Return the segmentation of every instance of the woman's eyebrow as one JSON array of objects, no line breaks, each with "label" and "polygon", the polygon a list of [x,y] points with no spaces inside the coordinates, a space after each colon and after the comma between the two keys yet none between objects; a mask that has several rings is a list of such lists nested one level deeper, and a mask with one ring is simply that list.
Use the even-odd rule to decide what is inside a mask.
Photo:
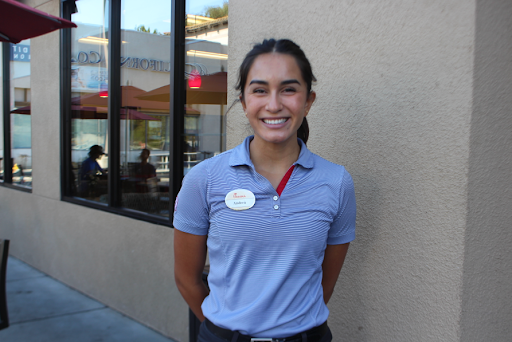
[{"label": "woman's eyebrow", "polygon": [[293,84],[297,84],[300,85],[300,82],[298,80],[294,79],[289,79],[291,80],[286,80],[282,82],[281,81],[281,85]]},{"label": "woman's eyebrow", "polygon": [[[281,85],[294,84],[299,84],[300,86],[300,82],[298,80],[294,79],[289,79],[291,80],[286,80],[281,82]],[[260,80],[255,79],[250,82],[249,85],[256,84],[266,85],[270,84],[266,81]]]},{"label": "woman's eyebrow", "polygon": [[255,79],[257,80],[252,80],[249,84],[249,85],[256,84],[266,85],[270,84],[266,81],[260,80]]}]

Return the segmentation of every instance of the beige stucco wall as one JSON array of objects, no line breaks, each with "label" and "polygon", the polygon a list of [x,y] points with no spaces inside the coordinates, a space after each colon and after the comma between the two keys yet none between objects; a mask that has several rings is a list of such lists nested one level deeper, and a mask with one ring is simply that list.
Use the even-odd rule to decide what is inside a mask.
[{"label": "beige stucco wall", "polygon": [[[323,157],[346,166],[354,178],[358,203],[357,238],[351,247],[334,296],[329,305],[331,311],[330,322],[336,341],[457,341],[460,337],[460,316],[465,234],[468,205],[468,171],[470,128],[472,110],[475,19],[475,3],[467,0],[437,1],[337,1],[323,0],[306,2],[265,0],[256,2],[230,2],[230,85],[235,84],[236,68],[252,44],[266,37],[291,38],[303,47],[312,64],[318,81],[315,87],[317,98],[308,118],[311,130],[309,147]],[[228,146],[235,146],[247,133],[244,114],[238,104],[228,115]],[[237,96],[233,91],[230,100]]]},{"label": "beige stucco wall", "polygon": [[[30,79],[31,95],[32,150],[33,188],[33,194],[55,200],[60,200],[60,100],[60,78],[58,82],[54,80],[59,74],[59,32],[52,33],[31,39],[31,75]],[[56,15],[60,14],[59,1],[51,1],[35,8]]]},{"label": "beige stucco wall", "polygon": [[11,239],[11,254],[68,285],[133,318],[179,341],[188,341],[188,310],[175,287],[173,273],[173,237],[171,228],[155,225],[60,201],[37,195],[0,187],[0,214],[1,220],[0,237]]}]

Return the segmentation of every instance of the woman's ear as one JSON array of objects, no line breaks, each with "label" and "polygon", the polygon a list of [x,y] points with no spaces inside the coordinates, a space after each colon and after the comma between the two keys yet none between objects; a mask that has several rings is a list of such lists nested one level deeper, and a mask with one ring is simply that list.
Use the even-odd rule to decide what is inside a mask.
[{"label": "woman's ear", "polygon": [[310,109],[316,98],[316,93],[313,91],[312,90],[309,94],[308,98],[306,102],[305,111],[305,117],[308,114]]},{"label": "woman's ear", "polygon": [[242,105],[244,112],[246,112],[246,105],[244,100],[243,95],[239,95],[239,100]]}]

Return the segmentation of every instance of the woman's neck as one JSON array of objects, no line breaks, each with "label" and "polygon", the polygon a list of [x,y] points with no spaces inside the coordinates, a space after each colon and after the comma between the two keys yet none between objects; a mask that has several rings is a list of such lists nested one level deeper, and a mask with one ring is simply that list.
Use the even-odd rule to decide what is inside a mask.
[{"label": "woman's neck", "polygon": [[300,146],[296,139],[289,139],[289,141],[279,144],[269,143],[255,136],[255,137],[250,144],[250,157],[257,172],[269,180],[275,189],[285,174],[294,162],[296,162],[300,153]]}]

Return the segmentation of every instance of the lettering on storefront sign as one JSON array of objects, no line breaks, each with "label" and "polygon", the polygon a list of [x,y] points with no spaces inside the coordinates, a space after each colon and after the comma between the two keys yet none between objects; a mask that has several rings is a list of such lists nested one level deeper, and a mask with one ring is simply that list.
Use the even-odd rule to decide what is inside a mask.
[{"label": "lettering on storefront sign", "polygon": [[[160,72],[170,72],[170,62],[167,62],[159,60],[143,58],[131,57],[121,57],[121,67],[129,68],[133,69],[146,70]],[[85,64],[98,64],[103,61],[101,56],[99,52],[93,51],[85,52],[87,51],[79,51],[75,57],[71,59],[72,63]]]},{"label": "lettering on storefront sign", "polygon": [[30,45],[19,45],[11,44],[11,49],[10,60],[13,61],[30,62],[31,57],[30,54]]},{"label": "lettering on storefront sign", "polygon": [[81,64],[86,64],[88,63],[93,64],[97,64],[101,62],[101,56],[98,52],[92,51],[89,52],[89,54],[81,50],[78,54],[76,59],[72,59],[72,62],[77,62]]},{"label": "lettering on storefront sign", "polygon": [[169,62],[160,61],[158,60],[148,59],[142,58],[142,59],[134,57],[121,57],[121,67],[125,67],[137,69],[165,72],[169,72],[170,64]]}]

